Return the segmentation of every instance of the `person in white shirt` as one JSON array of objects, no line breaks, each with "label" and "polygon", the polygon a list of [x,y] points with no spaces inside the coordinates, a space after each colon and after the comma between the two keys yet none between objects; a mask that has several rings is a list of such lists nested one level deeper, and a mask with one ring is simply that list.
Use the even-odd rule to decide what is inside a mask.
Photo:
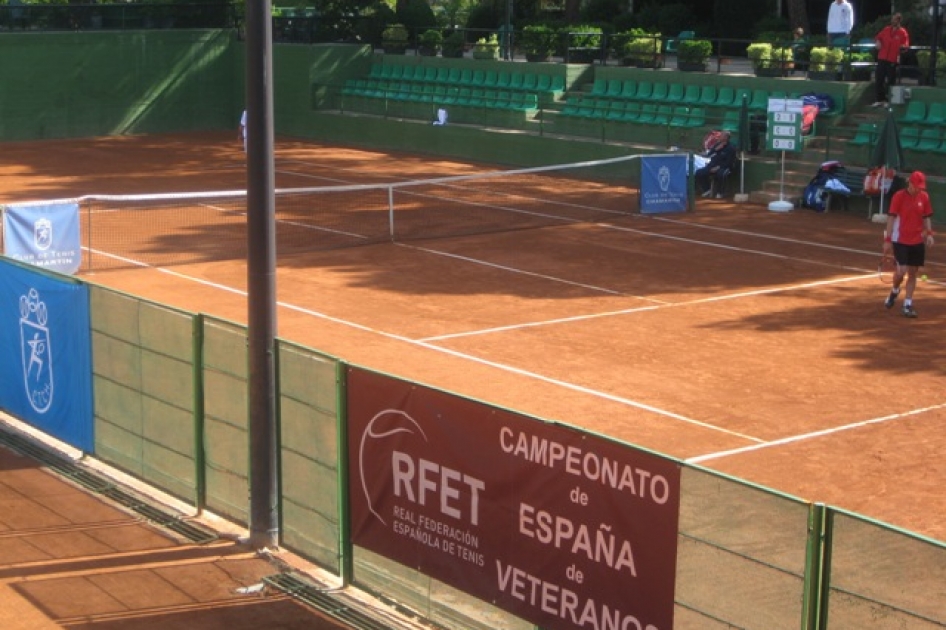
[{"label": "person in white shirt", "polygon": [[241,117],[239,129],[238,134],[238,139],[242,140],[245,153],[247,149],[246,123],[247,125],[247,114],[246,110],[244,110]]},{"label": "person in white shirt", "polygon": [[836,47],[847,47],[850,43],[850,34],[854,25],[854,14],[852,5],[846,0],[836,0],[830,4],[827,22],[827,31],[828,45]]}]

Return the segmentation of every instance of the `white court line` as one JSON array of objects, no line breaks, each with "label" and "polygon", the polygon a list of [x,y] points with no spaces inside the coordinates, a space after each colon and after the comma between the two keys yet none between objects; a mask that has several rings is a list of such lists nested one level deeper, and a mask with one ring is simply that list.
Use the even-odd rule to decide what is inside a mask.
[{"label": "white court line", "polygon": [[[487,360],[471,355],[391,333],[291,304],[279,301],[277,306],[352,328],[371,333],[387,338],[470,361],[558,386],[574,391],[600,398],[704,428],[758,443],[761,439],[706,423],[666,410],[618,396],[584,387],[511,366]],[[141,263],[140,266],[148,267],[162,273],[245,297],[249,294],[245,291],[159,267],[154,267]]]},{"label": "white court line", "polygon": [[870,275],[858,275],[781,287],[777,287],[701,298],[680,302],[631,308],[531,322],[465,332],[455,333],[418,339],[422,342],[437,341],[456,338],[535,327],[588,320],[654,310],[661,308],[675,308],[740,298],[771,294],[862,280]]},{"label": "white court line", "polygon": [[946,403],[912,410],[905,412],[848,424],[832,428],[788,437],[749,446],[688,458],[683,461],[690,463],[701,463],[706,461],[718,459],[737,454],[741,454],[771,447],[778,446],[829,435],[874,424],[878,424],[921,414],[929,411],[946,408]]},{"label": "white court line", "polygon": [[[414,250],[455,259],[479,265],[498,269],[516,274],[539,278],[555,282],[588,289],[592,291],[601,292],[613,295],[628,295],[618,291],[592,285],[571,281],[556,277],[527,271],[520,269],[465,256],[407,244],[399,242],[393,244],[403,247]],[[641,296],[632,296],[644,299],[649,299]],[[651,300],[659,302],[659,300]]]}]

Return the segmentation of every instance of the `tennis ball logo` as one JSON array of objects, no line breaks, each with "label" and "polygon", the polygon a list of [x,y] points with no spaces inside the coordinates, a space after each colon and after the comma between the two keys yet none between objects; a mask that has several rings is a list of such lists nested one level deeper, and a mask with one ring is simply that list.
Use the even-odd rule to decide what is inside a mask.
[{"label": "tennis ball logo", "polygon": [[421,426],[408,413],[395,409],[386,409],[373,416],[363,432],[359,445],[358,463],[362,489],[370,512],[383,524],[387,525],[385,520],[374,507],[371,494],[367,482],[368,474],[366,470],[366,465],[369,461],[368,452],[383,449],[378,443],[403,434],[414,435],[422,438],[425,443],[429,441]]}]

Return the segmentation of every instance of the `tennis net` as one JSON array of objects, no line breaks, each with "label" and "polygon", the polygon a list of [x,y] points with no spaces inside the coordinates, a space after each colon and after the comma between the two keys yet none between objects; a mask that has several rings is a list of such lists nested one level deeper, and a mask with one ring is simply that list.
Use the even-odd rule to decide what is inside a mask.
[{"label": "tennis net", "polygon": [[[444,238],[605,220],[632,213],[637,206],[632,161],[641,156],[633,155],[594,161],[381,184],[361,184],[276,190],[275,199],[276,246],[277,263],[287,262],[290,257],[310,252],[384,242]],[[89,195],[79,198],[84,259],[82,269],[87,271],[138,265],[165,266],[247,258],[247,196],[244,190],[211,192],[138,195]]]}]

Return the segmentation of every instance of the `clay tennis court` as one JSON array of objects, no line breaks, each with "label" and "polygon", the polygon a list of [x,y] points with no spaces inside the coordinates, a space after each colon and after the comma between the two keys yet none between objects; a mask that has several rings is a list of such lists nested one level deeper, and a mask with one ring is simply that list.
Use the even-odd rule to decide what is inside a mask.
[{"label": "clay tennis court", "polygon": [[[876,275],[882,228],[859,213],[770,212],[764,207],[700,200],[694,213],[654,216],[634,214],[552,227],[305,252],[281,260],[277,273],[278,335],[358,364],[541,417],[573,424],[814,501],[825,502],[944,541],[946,418],[942,333],[946,310],[946,269],[940,247],[933,247],[915,301],[920,318],[912,321],[882,307],[886,290]],[[0,198],[3,203],[84,195],[241,189],[245,187],[244,156],[235,134],[217,133],[6,144]],[[236,256],[218,256],[184,264],[106,269],[81,274],[85,279],[164,303],[241,322],[247,318],[245,261]],[[466,164],[418,155],[395,155],[277,139],[276,174],[277,188],[397,181],[494,170],[495,166]],[[147,224],[129,217],[125,226],[130,238],[174,246],[175,233],[149,233]],[[587,202],[637,207],[633,190],[622,199],[598,200],[564,183],[547,201],[583,196]]]}]

